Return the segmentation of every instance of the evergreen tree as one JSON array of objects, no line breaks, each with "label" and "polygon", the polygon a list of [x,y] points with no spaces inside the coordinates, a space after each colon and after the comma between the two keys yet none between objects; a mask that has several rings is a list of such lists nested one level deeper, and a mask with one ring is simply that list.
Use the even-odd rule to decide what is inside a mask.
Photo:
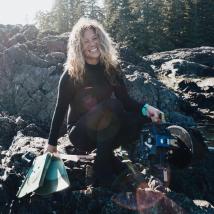
[{"label": "evergreen tree", "polygon": [[87,0],[86,3],[86,11],[85,16],[89,18],[98,20],[99,22],[103,23],[103,22],[105,18],[105,16],[102,8],[97,4],[97,0]]},{"label": "evergreen tree", "polygon": [[117,31],[119,28],[119,22],[120,24],[119,15],[119,10],[118,5],[119,7],[119,1],[121,0],[106,0],[104,1],[105,15],[105,19],[104,24],[108,31],[115,40],[117,40]]},{"label": "evergreen tree", "polygon": [[69,0],[55,0],[55,5],[53,9],[52,13],[55,14],[56,19],[54,23],[56,31],[60,32],[58,33],[66,32],[69,28],[69,23],[70,23],[69,19],[70,19],[69,15],[70,15],[69,11],[70,7],[69,2],[70,4]]},{"label": "evergreen tree", "polygon": [[205,0],[104,0],[104,8],[102,8],[98,5],[97,0],[55,0],[55,4],[53,10],[50,12],[39,12],[37,15],[37,21],[38,25],[41,30],[54,30],[60,33],[71,30],[74,24],[83,16],[98,20],[102,23],[116,42],[132,47],[142,54],[146,54],[160,51],[171,50],[175,48],[190,47],[194,47],[204,45],[209,45],[213,46],[214,42],[213,26],[214,20],[214,0],[203,1]]},{"label": "evergreen tree", "polygon": [[38,28],[42,31],[56,31],[55,26],[52,24],[54,23],[56,18],[52,12],[47,12],[49,11],[44,12],[40,11],[38,13],[37,11],[36,17],[35,17]]},{"label": "evergreen tree", "polygon": [[198,23],[196,23],[197,27],[197,29],[196,31],[198,35],[199,44],[202,45],[209,45],[213,46],[214,44],[214,32],[213,34],[214,28],[214,1],[212,0],[202,1],[204,0],[195,0],[196,7],[197,11],[198,19]]}]

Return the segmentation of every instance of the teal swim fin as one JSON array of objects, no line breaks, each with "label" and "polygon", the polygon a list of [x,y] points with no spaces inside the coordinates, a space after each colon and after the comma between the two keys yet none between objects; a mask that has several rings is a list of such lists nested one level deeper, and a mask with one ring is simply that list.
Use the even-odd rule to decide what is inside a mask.
[{"label": "teal swim fin", "polygon": [[42,195],[46,195],[54,192],[62,190],[68,187],[70,184],[66,170],[63,161],[59,158],[55,157],[50,153],[46,153],[42,155],[37,157],[36,157],[23,182],[17,193],[17,197],[20,198],[30,193],[35,191],[37,193]]},{"label": "teal swim fin", "polygon": [[42,186],[38,188],[35,192],[38,194],[43,195],[47,195],[55,192],[60,191],[70,186],[69,178],[68,177],[63,161],[59,158],[53,156],[45,177],[44,181]]}]

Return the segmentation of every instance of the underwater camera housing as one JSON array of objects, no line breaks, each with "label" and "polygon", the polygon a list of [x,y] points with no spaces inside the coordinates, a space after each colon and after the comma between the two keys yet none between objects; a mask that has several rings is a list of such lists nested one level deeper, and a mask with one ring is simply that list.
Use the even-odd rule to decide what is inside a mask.
[{"label": "underwater camera housing", "polygon": [[170,125],[168,122],[163,124],[153,124],[145,126],[141,131],[141,140],[143,159],[151,164],[172,165],[178,168],[183,168],[187,167],[190,163],[192,158],[193,150],[193,146],[191,138],[189,134],[183,127],[175,125]]}]

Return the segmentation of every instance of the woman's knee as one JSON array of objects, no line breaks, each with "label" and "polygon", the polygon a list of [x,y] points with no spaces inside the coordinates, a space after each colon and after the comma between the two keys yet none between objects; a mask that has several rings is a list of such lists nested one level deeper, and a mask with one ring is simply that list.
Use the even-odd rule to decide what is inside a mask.
[{"label": "woman's knee", "polygon": [[83,151],[90,151],[94,149],[95,149],[96,145],[95,143],[91,143],[93,142],[92,139],[93,136],[91,136],[87,133],[85,133],[85,130],[78,128],[80,127],[75,126],[74,125],[68,133],[68,136],[71,143],[76,149]]}]

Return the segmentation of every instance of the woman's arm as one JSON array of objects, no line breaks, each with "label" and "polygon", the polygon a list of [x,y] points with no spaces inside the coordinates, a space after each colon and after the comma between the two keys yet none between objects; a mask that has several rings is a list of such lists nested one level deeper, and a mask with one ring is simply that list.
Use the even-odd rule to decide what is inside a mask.
[{"label": "woman's arm", "polygon": [[68,109],[69,101],[69,97],[72,96],[71,93],[70,89],[73,88],[68,84],[71,84],[71,82],[69,82],[69,77],[67,72],[65,71],[62,75],[59,81],[58,90],[57,100],[54,113],[53,114],[50,131],[49,134],[48,144],[46,150],[47,151],[54,151],[57,149],[53,148],[57,146],[57,141],[59,134],[60,129],[64,119],[66,113]]},{"label": "woman's arm", "polygon": [[144,117],[150,118],[152,122],[158,122],[156,123],[164,122],[164,113],[162,112],[158,109],[150,105],[145,102],[140,103],[130,97],[128,93],[124,82],[122,78],[118,75],[117,79],[118,83],[115,87],[114,85],[114,91],[117,98],[123,103],[124,107],[127,111],[135,112],[145,118],[141,118],[144,119],[146,122],[146,118]]}]

